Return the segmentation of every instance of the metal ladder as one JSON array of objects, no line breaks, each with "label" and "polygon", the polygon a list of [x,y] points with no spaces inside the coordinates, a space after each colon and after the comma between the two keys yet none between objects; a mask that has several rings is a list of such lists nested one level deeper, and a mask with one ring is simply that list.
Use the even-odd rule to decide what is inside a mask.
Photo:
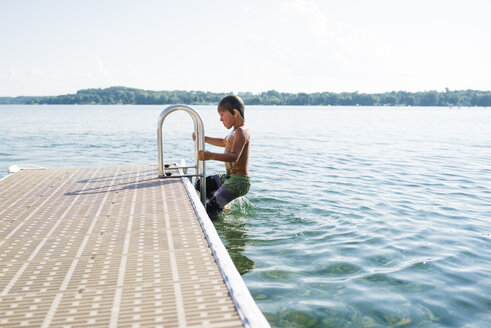
[{"label": "metal ladder", "polygon": [[[204,128],[202,120],[198,113],[195,110],[188,106],[182,105],[174,105],[166,108],[160,115],[158,122],[158,156],[159,178],[197,177],[201,177],[200,182],[200,195],[201,201],[205,207],[206,205],[206,188],[205,165],[204,161],[200,161],[198,158],[198,151],[204,150],[205,140]],[[181,110],[182,110],[188,113],[191,117],[194,123],[195,143],[195,166],[172,166],[169,164],[164,164],[163,137],[162,127],[165,119],[170,113]],[[175,170],[177,169],[183,169],[185,174],[174,174],[166,171]],[[188,168],[195,168],[195,174],[186,174]]]}]

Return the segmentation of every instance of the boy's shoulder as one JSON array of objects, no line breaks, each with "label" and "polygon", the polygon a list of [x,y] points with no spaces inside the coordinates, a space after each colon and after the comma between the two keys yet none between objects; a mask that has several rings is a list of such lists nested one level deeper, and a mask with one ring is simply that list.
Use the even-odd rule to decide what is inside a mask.
[{"label": "boy's shoulder", "polygon": [[243,125],[239,127],[234,130],[234,134],[240,134],[244,136],[245,137],[249,137],[249,135],[250,135],[248,126],[244,124],[245,125]]}]

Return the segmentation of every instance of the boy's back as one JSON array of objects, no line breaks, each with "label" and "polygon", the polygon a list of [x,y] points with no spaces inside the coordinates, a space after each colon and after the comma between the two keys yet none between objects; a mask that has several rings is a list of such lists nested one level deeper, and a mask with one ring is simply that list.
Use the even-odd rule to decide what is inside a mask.
[{"label": "boy's back", "polygon": [[225,153],[233,151],[235,145],[237,144],[238,148],[243,148],[237,161],[233,162],[225,162],[226,169],[227,173],[232,174],[236,174],[248,176],[249,175],[248,168],[249,149],[250,133],[248,127],[244,121],[244,124],[231,132],[226,138]]}]

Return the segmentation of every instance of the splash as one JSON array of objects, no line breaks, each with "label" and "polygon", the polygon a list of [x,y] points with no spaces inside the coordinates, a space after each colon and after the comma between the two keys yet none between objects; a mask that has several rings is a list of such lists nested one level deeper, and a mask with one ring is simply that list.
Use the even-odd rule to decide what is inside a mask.
[{"label": "splash", "polygon": [[243,196],[234,200],[225,207],[224,211],[226,214],[230,214],[236,216],[240,215],[241,216],[249,216],[253,213],[254,207],[254,205],[244,196]]}]

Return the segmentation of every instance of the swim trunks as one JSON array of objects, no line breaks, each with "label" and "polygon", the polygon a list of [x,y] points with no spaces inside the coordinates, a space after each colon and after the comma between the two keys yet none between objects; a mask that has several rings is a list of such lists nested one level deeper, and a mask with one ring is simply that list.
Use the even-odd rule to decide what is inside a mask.
[{"label": "swim trunks", "polygon": [[[246,194],[250,189],[251,180],[248,176],[233,174],[217,174],[206,177],[206,190],[207,202],[206,209],[209,216],[211,217],[219,215],[223,210],[226,204],[237,198]],[[196,190],[200,191],[200,179],[197,179],[195,186]]]}]

